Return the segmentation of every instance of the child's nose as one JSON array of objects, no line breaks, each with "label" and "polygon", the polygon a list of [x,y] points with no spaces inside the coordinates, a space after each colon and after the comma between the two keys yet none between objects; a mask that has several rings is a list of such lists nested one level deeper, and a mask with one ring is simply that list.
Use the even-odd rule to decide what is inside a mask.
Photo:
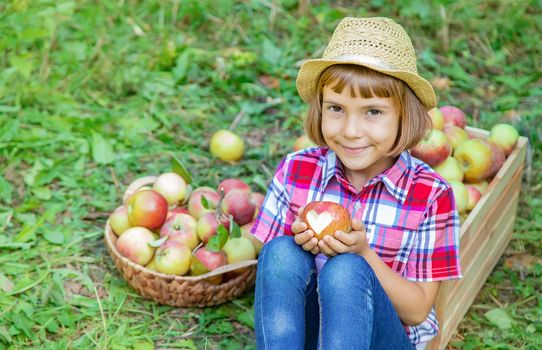
[{"label": "child's nose", "polygon": [[346,123],[345,122],[343,133],[346,137],[350,138],[354,138],[359,137],[363,134],[363,130],[362,132],[363,127],[360,120],[354,116],[351,117],[349,116]]}]

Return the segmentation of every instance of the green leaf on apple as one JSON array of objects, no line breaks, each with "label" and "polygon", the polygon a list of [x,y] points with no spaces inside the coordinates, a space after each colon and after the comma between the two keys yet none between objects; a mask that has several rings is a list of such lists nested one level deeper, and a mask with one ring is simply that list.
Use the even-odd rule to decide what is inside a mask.
[{"label": "green leaf on apple", "polygon": [[217,234],[211,237],[208,242],[206,246],[208,251],[215,252],[219,252],[222,248],[226,242],[228,240],[229,236],[228,230],[223,226],[225,225],[220,224],[217,228]]},{"label": "green leaf on apple", "polygon": [[232,216],[230,214],[230,236],[233,238],[237,238],[241,236],[241,231],[239,225],[234,221]]},{"label": "green leaf on apple", "polygon": [[167,235],[163,237],[154,241],[148,243],[150,246],[156,248],[160,246],[168,239],[168,235]]},{"label": "green leaf on apple", "polygon": [[207,199],[203,194],[201,197],[201,203],[204,209],[211,209],[211,207]]},{"label": "green leaf on apple", "polygon": [[188,172],[186,167],[181,160],[176,157],[173,153],[174,152],[170,152],[171,158],[171,165],[172,171],[178,174],[185,180],[187,184],[190,184],[192,181],[191,175]]}]

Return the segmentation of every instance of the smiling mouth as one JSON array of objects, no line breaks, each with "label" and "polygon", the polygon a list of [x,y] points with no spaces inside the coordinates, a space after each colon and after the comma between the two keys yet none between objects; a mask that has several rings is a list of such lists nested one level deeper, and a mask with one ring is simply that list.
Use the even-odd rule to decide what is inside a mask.
[{"label": "smiling mouth", "polygon": [[349,147],[342,145],[343,150],[347,153],[356,154],[358,154],[363,152],[369,148],[369,146],[361,147]]}]

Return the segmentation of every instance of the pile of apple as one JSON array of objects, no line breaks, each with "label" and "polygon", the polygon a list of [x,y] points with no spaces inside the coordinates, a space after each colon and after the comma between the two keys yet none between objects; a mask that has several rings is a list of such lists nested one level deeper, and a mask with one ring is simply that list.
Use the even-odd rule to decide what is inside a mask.
[{"label": "pile of apple", "polygon": [[[256,258],[263,244],[249,232],[264,198],[263,194],[252,191],[248,184],[237,178],[224,179],[216,189],[207,186],[191,189],[183,177],[174,172],[168,172],[158,176],[152,185],[141,187],[128,197],[110,216],[109,223],[117,238],[114,242],[118,252],[133,262],[159,272],[169,274],[198,276],[225,265]],[[222,275],[213,276],[212,283],[222,283]]]},{"label": "pile of apple", "polygon": [[432,167],[445,179],[449,182],[453,190],[457,208],[463,220],[466,216],[476,205],[487,189],[489,183],[502,166],[506,158],[514,149],[519,138],[519,132],[510,124],[496,124],[491,129],[488,138],[470,137],[466,130],[467,120],[463,111],[455,106],[447,105],[430,111],[433,127],[421,142],[411,149],[412,155],[422,160]]}]

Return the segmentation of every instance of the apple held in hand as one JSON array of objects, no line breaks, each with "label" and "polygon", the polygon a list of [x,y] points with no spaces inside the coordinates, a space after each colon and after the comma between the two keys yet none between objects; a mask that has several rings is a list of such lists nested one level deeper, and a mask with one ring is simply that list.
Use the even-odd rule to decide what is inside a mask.
[{"label": "apple held in hand", "polygon": [[445,161],[450,155],[452,151],[452,148],[443,132],[435,129],[431,129],[424,138],[416,146],[411,149],[411,154],[415,157],[423,161],[433,168]]},{"label": "apple held in hand", "polygon": [[183,244],[191,250],[195,248],[200,242],[197,232],[197,222],[195,218],[190,215],[181,213],[172,216],[162,225],[160,232],[160,236],[163,237],[168,236],[168,241],[173,240],[177,241]]},{"label": "apple held in hand", "polygon": [[120,206],[112,213],[109,219],[110,224],[113,231],[118,237],[120,235],[133,225],[129,221],[128,215],[128,211],[126,206]]},{"label": "apple held in hand", "polygon": [[186,274],[189,271],[191,258],[192,253],[190,249],[180,242],[173,240],[168,240],[157,249],[155,258],[156,262],[156,269],[160,272],[169,274],[182,275]]},{"label": "apple held in hand", "polygon": [[151,230],[158,229],[164,222],[166,218],[168,210],[168,202],[163,196],[156,191],[152,190],[144,190],[140,191],[136,191],[129,199],[127,204],[128,210],[128,217],[133,226],[138,226],[145,227]]},{"label": "apple held in hand", "polygon": [[116,247],[119,253],[133,262],[141,265],[145,265],[150,262],[154,255],[155,249],[147,243],[153,242],[155,238],[154,234],[146,228],[142,227],[133,227],[126,230],[118,239],[116,243]]},{"label": "apple held in hand", "polygon": [[252,244],[247,238],[241,236],[236,238],[229,238],[224,245],[222,249],[226,255],[227,259],[227,263],[230,264],[237,262],[254,259],[256,258],[256,253]]},{"label": "apple held in hand", "polygon": [[240,160],[242,158],[244,151],[244,141],[236,134],[229,130],[223,129],[215,132],[211,138],[210,143],[210,152],[215,156],[219,158],[224,161],[232,162]]},{"label": "apple held in hand", "polygon": [[349,212],[341,205],[337,203],[326,201],[315,201],[306,205],[304,209],[302,219],[314,233],[317,239],[321,239],[328,234],[332,235],[337,231],[342,231],[348,234],[351,230],[351,218]]},{"label": "apple held in hand", "polygon": [[465,128],[467,124],[467,120],[465,114],[462,110],[454,106],[448,105],[440,107],[440,110],[443,115],[445,124],[452,124],[457,126],[461,128]]},{"label": "apple held in hand", "polygon": [[170,172],[159,175],[153,185],[153,189],[162,195],[167,201],[170,206],[176,205],[177,204],[185,199],[187,195],[187,185],[185,181],[181,176],[173,172]]},{"label": "apple held in hand", "polygon": [[512,125],[503,123],[495,125],[491,128],[489,137],[489,141],[493,142],[503,150],[507,157],[514,149],[517,143],[519,138],[519,134],[517,130]]}]

